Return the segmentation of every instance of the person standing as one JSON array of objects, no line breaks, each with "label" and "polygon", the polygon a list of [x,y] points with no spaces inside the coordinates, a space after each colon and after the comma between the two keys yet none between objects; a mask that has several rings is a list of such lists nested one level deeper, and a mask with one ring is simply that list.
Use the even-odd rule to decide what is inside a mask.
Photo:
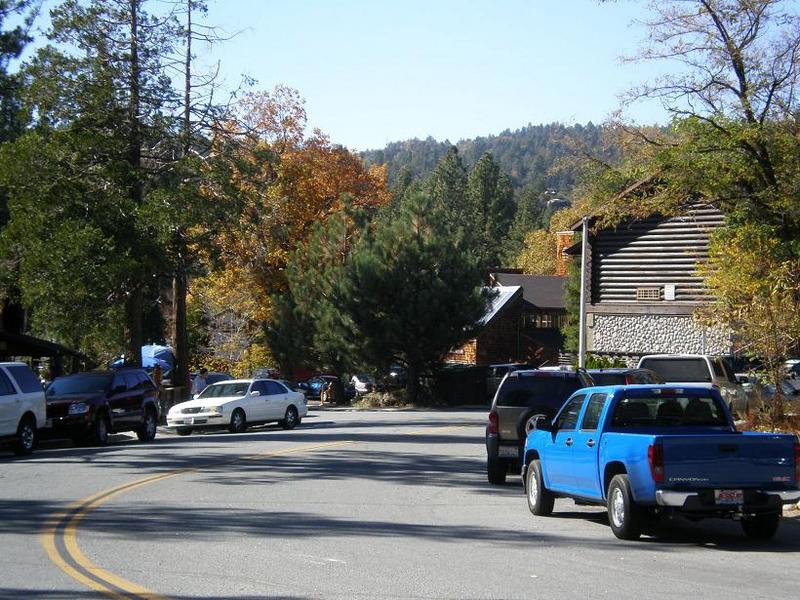
[{"label": "person standing", "polygon": [[207,386],[207,376],[208,370],[205,368],[201,368],[198,375],[195,378],[192,385],[192,394],[195,395],[201,393]]}]

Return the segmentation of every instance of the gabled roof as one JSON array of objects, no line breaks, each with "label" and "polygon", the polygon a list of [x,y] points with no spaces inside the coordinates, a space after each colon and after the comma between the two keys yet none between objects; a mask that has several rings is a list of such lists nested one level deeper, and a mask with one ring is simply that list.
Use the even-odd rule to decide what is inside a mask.
[{"label": "gabled roof", "polygon": [[485,326],[491,322],[503,309],[507,305],[516,297],[522,294],[522,288],[519,286],[499,286],[494,288],[498,292],[486,313],[478,323],[479,328]]},{"label": "gabled roof", "polygon": [[501,286],[520,286],[523,290],[523,299],[537,308],[546,309],[565,309],[564,294],[564,289],[568,278],[563,276],[531,275],[512,273],[505,273],[499,272],[492,274],[492,278]]}]

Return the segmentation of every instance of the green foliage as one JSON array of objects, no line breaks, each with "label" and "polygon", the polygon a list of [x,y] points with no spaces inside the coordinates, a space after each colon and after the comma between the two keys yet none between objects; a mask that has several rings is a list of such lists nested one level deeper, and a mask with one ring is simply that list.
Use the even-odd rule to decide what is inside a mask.
[{"label": "green foliage", "polygon": [[467,172],[456,147],[451,146],[446,154],[438,163],[425,184],[426,191],[432,202],[435,209],[444,213],[452,226],[458,228],[467,228],[472,224],[467,197]]},{"label": "green foliage", "polygon": [[[102,328],[103,338],[114,344],[120,339],[120,323],[126,323],[130,355],[137,356],[142,340],[143,291],[162,270],[164,253],[157,238],[159,208],[149,193],[160,186],[163,166],[171,158],[170,128],[175,96],[163,63],[175,31],[171,19],[155,19],[142,10],[141,2],[121,3],[111,0],[96,0],[86,3],[68,0],[51,11],[50,44],[39,49],[26,68],[25,104],[34,121],[31,128],[12,143],[6,144],[0,156],[0,176],[7,189],[10,221],[2,233],[8,272],[17,272],[24,305],[34,310],[35,331],[85,347],[85,337]],[[119,305],[126,306],[125,319],[119,319]],[[130,51],[136,39],[136,54]]]},{"label": "green foliage", "polygon": [[342,325],[349,330],[349,339],[359,340],[354,349],[359,362],[380,370],[395,360],[406,366],[408,373],[407,393],[411,402],[416,401],[418,377],[441,359],[447,350],[467,338],[471,328],[485,312],[490,294],[481,287],[482,269],[466,238],[453,234],[445,213],[436,209],[431,197],[418,194],[405,200],[400,218],[390,223],[384,222],[363,236],[345,267],[336,302],[344,316]]},{"label": "green foliage", "polygon": [[[513,187],[517,190],[529,185],[536,189],[557,189],[569,194],[574,184],[577,169],[571,165],[561,169],[561,162],[573,153],[576,144],[587,149],[600,149],[600,139],[603,128],[592,124],[567,126],[557,123],[545,125],[530,125],[514,131],[507,130],[495,135],[460,141],[455,145],[465,165],[471,168],[487,152],[493,156],[503,172],[508,173]],[[368,164],[387,164],[390,184],[395,184],[403,173],[405,178],[409,172],[416,178],[426,179],[453,146],[447,141],[439,142],[430,137],[424,140],[415,139],[390,143],[383,149],[364,152],[362,156]],[[600,151],[605,156],[615,156],[615,149],[606,147]]]},{"label": "green foliage", "polygon": [[[22,78],[20,74],[9,72],[9,63],[20,56],[26,44],[31,41],[29,30],[35,13],[30,11],[33,7],[33,0],[0,0],[0,143],[13,139],[21,132],[24,125],[21,100]],[[24,21],[9,30],[4,27],[9,19],[20,15]],[[0,214],[0,226],[4,222]]]},{"label": "green foliage", "polygon": [[446,351],[469,336],[471,328],[485,312],[490,294],[481,287],[482,269],[465,236],[453,226],[441,202],[424,193],[412,193],[402,201],[391,219],[378,218],[369,226],[359,212],[350,210],[331,218],[324,227],[319,226],[304,249],[293,256],[288,275],[291,297],[282,301],[273,335],[279,337],[298,327],[295,343],[301,338],[303,327],[310,326],[313,331],[309,338],[321,363],[340,370],[363,368],[378,372],[395,363],[404,364],[408,373],[407,395],[411,401],[417,399],[419,377],[439,361]]},{"label": "green foliage", "polygon": [[580,290],[580,279],[581,272],[579,260],[573,260],[569,262],[567,269],[567,281],[565,287],[565,308],[568,319],[561,329],[561,332],[564,337],[564,347],[568,352],[577,353],[579,345]]},{"label": "green foliage", "polygon": [[775,228],[763,223],[749,222],[718,230],[712,238],[708,263],[702,265],[700,271],[715,294],[714,302],[700,310],[696,316],[706,323],[713,326],[733,329],[747,354],[763,364],[771,382],[776,384],[776,397],[768,408],[771,425],[776,428],[783,418],[783,401],[781,388],[777,383],[785,376],[783,363],[800,338],[800,258]]},{"label": "green foliage", "polygon": [[585,359],[586,363],[585,368],[588,369],[617,368],[623,368],[627,366],[625,362],[620,358],[591,354],[587,354]]},{"label": "green foliage", "polygon": [[514,215],[515,207],[512,187],[509,177],[502,173],[490,153],[486,153],[478,161],[468,175],[466,193],[469,214],[471,222],[469,226],[475,238],[476,250],[483,264],[488,267],[500,265],[501,246]]}]

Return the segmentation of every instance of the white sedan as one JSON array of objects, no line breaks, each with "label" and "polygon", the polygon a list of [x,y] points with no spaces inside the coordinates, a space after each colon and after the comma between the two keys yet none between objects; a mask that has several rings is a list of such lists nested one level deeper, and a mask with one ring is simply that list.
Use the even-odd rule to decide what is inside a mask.
[{"label": "white sedan", "polygon": [[276,422],[285,429],[294,429],[307,414],[306,397],[301,393],[292,391],[279,381],[268,379],[250,379],[218,382],[208,386],[192,400],[174,405],[167,414],[167,427],[174,428],[179,435],[189,435],[194,429],[220,427],[227,427],[230,432],[239,433],[245,430],[249,424]]}]

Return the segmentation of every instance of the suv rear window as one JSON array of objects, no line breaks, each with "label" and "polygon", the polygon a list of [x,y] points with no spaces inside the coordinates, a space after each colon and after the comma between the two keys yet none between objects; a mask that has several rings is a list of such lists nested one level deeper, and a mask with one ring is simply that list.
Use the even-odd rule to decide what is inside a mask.
[{"label": "suv rear window", "polygon": [[584,386],[578,378],[522,376],[522,377],[507,378],[498,395],[497,406],[516,407],[527,407],[539,404],[560,404],[574,392]]},{"label": "suv rear window", "polygon": [[22,365],[11,365],[6,367],[8,371],[15,380],[23,393],[41,392],[43,389],[41,381],[37,378],[28,366]]},{"label": "suv rear window", "polygon": [[708,366],[704,358],[652,358],[643,360],[640,366],[654,371],[660,375],[666,382],[710,382],[712,381]]}]

